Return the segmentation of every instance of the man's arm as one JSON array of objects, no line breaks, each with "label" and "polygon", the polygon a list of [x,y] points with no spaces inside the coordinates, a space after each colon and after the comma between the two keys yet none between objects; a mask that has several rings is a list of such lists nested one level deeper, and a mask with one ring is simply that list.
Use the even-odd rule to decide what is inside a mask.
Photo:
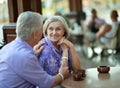
[{"label": "man's arm", "polygon": [[54,84],[51,86],[53,87],[61,83],[64,79],[68,78],[70,74],[69,73],[68,67],[66,66],[63,65],[65,64],[62,64],[59,70],[59,73],[58,74],[54,76]]}]

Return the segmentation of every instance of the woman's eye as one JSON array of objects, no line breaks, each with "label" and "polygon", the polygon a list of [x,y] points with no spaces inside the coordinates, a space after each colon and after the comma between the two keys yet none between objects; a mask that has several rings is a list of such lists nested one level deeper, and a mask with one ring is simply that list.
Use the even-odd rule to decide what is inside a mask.
[{"label": "woman's eye", "polygon": [[50,31],[54,30],[52,29],[54,28],[49,28]]},{"label": "woman's eye", "polygon": [[59,30],[58,31],[62,29],[58,28],[55,30]]}]

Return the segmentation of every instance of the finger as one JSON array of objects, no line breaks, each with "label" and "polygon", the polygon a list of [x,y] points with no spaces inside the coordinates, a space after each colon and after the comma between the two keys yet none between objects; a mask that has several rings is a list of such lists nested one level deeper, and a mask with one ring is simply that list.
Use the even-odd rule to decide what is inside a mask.
[{"label": "finger", "polygon": [[41,44],[39,45],[46,43],[43,41],[39,41],[38,44]]},{"label": "finger", "polygon": [[45,42],[41,41],[39,42],[37,42],[39,43],[35,45],[34,48],[36,50],[40,48]]},{"label": "finger", "polygon": [[38,50],[38,52],[41,52],[43,50],[44,46],[41,46]]},{"label": "finger", "polygon": [[37,50],[37,43],[33,48],[33,50]]},{"label": "finger", "polygon": [[65,43],[65,39],[64,38],[58,42],[58,45],[63,44]]},{"label": "finger", "polygon": [[38,48],[44,44],[46,42],[41,41],[39,42],[38,43]]},{"label": "finger", "polygon": [[63,40],[64,42],[65,37],[62,37],[59,41],[60,44]]},{"label": "finger", "polygon": [[57,43],[57,45],[60,45],[62,43],[62,39],[58,41],[60,42]]},{"label": "finger", "polygon": [[36,55],[39,56],[42,51],[44,47],[45,46],[41,46],[37,51],[36,49]]}]

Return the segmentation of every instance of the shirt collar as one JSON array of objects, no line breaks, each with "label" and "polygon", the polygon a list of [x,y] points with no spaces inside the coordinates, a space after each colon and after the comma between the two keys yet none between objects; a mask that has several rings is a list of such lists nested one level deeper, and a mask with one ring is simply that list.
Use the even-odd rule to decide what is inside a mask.
[{"label": "shirt collar", "polygon": [[33,50],[33,49],[26,41],[21,39],[22,38],[16,37],[15,42],[18,42],[20,44],[24,44],[26,48],[31,49],[29,50]]}]

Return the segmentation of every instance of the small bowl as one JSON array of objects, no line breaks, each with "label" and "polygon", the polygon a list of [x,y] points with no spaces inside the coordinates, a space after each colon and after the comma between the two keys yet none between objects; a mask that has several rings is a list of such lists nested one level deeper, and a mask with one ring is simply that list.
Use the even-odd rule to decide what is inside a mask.
[{"label": "small bowl", "polygon": [[86,75],[85,74],[85,70],[83,69],[79,69],[75,71],[74,70],[72,77],[73,75],[73,79],[76,81],[78,81],[83,80],[83,79]]},{"label": "small bowl", "polygon": [[81,73],[82,73],[82,77],[85,77],[86,76],[85,71],[85,69],[78,69],[78,72]]},{"label": "small bowl", "polygon": [[109,73],[110,69],[110,67],[108,66],[98,66],[97,69],[99,73]]},{"label": "small bowl", "polygon": [[74,80],[77,81],[83,80],[82,73],[75,73],[72,75]]}]

